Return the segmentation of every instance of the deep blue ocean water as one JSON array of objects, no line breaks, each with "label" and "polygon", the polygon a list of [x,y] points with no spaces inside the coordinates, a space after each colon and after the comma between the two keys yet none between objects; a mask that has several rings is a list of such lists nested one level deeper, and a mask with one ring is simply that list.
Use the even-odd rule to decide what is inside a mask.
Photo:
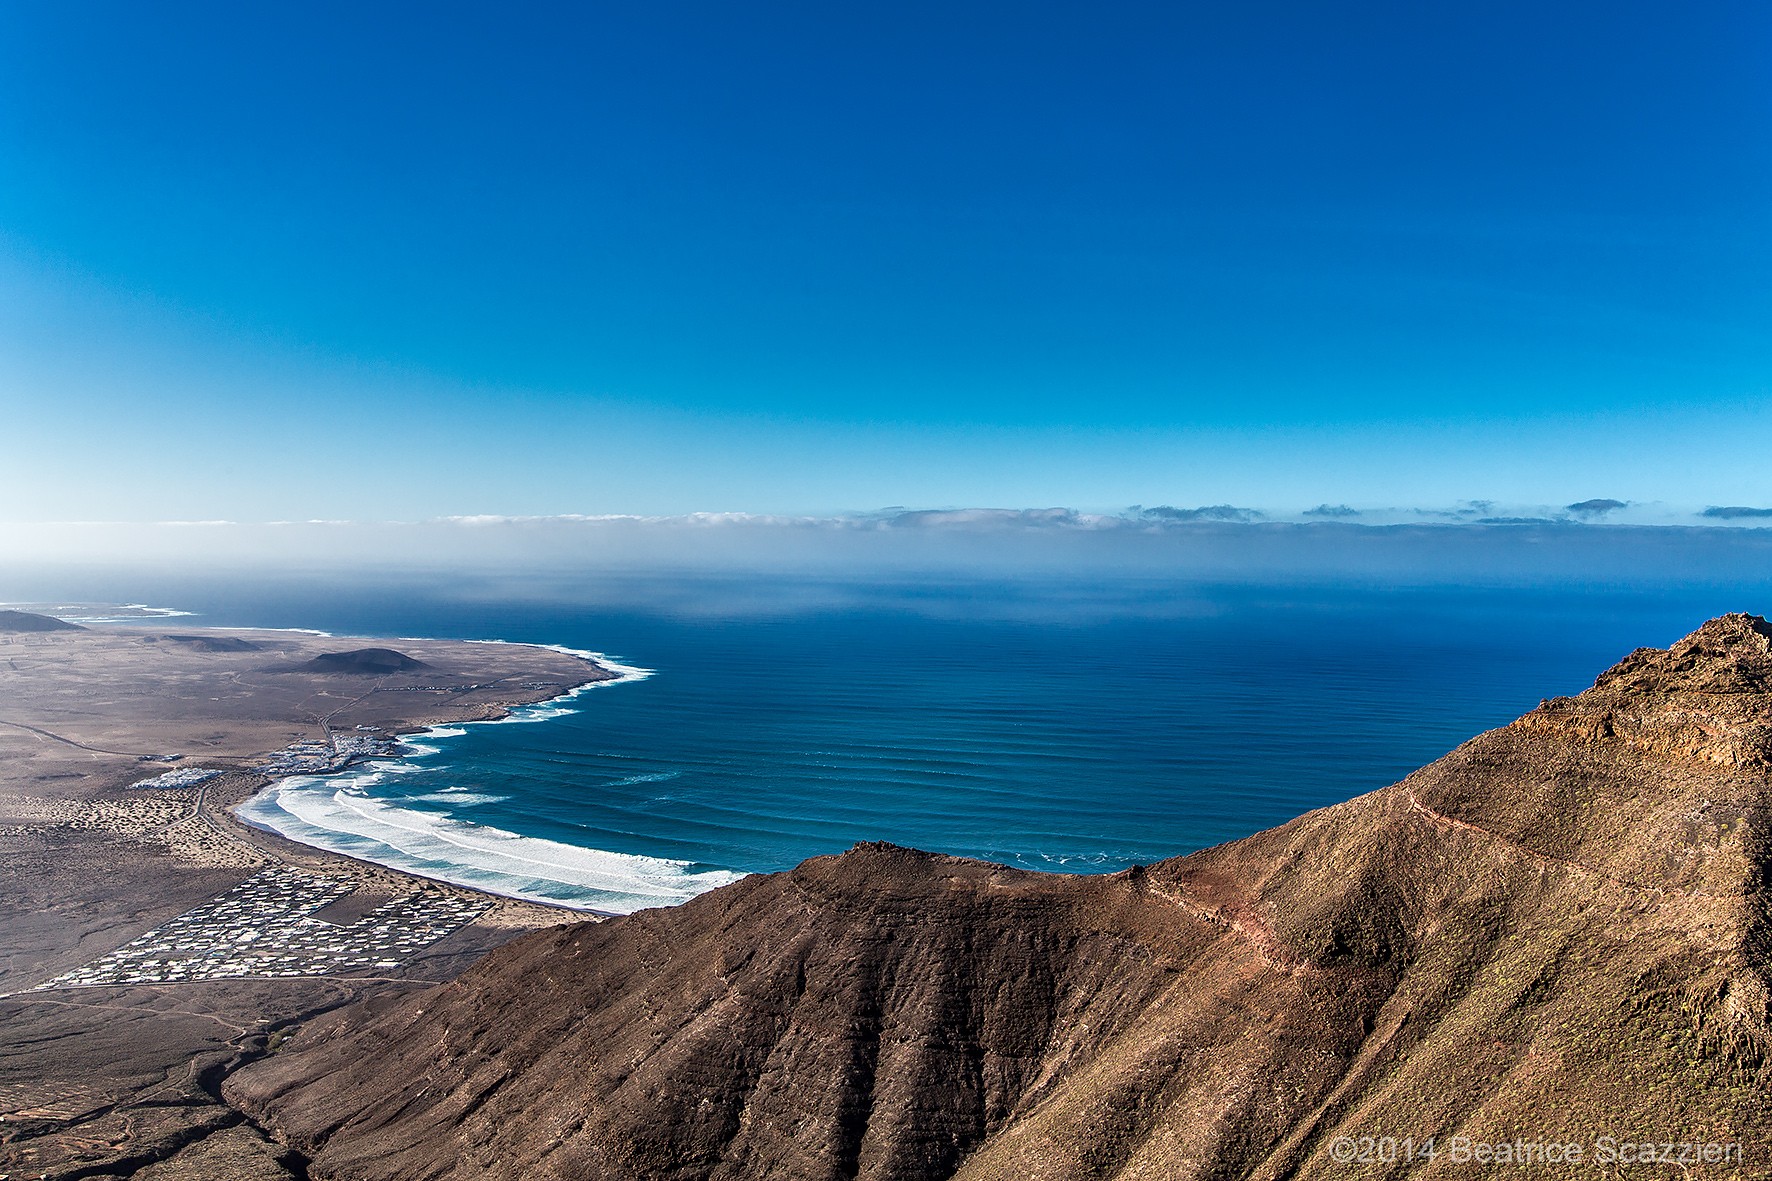
[{"label": "deep blue ocean water", "polygon": [[1637,645],[1666,645],[1721,610],[1763,607],[1723,592],[1427,590],[973,584],[824,587],[729,579],[663,593],[521,596],[484,598],[409,587],[338,592],[189,590],[177,605],[200,613],[191,624],[312,627],[344,635],[456,637],[542,642],[607,653],[653,675],[589,691],[524,723],[455,727],[420,741],[418,757],[325,780],[287,781],[251,809],[251,818],[315,843],[503,892],[616,911],[677,901],[741,873],[774,870],[874,839],[1045,870],[1106,872],[1214,845],[1390,783],[1482,730],[1505,723],[1550,695],[1578,692]]}]

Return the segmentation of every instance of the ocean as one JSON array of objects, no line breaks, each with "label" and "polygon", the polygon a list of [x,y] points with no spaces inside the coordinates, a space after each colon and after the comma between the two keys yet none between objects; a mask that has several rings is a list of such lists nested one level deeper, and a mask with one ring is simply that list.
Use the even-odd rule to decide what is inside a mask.
[{"label": "ocean", "polygon": [[497,596],[437,586],[182,590],[192,625],[316,628],[337,634],[535,641],[602,653],[635,671],[626,680],[521,711],[505,723],[443,727],[413,741],[411,758],[362,766],[342,775],[283,780],[244,809],[247,819],[308,843],[500,893],[614,913],[675,903],[747,873],[775,871],[873,839],[1044,871],[1106,873],[1227,841],[1393,782],[1481,731],[1507,722],[1551,695],[1576,693],[1636,646],[1668,644],[1716,613],[1763,606],[1722,590],[1567,589],[1188,586],[1090,580],[855,584],[758,577],[663,580]]}]

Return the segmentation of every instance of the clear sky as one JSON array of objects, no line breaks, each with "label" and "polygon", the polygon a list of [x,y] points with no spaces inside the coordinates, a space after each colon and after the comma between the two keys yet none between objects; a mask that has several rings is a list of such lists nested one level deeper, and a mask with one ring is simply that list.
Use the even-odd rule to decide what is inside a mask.
[{"label": "clear sky", "polygon": [[1321,504],[1442,507],[1473,499],[1552,507],[1598,497],[1674,508],[1772,505],[1772,5],[1607,3],[697,4],[209,4],[6,0],[0,27],[0,520],[415,519],[457,514],[837,513],[891,506],[1249,505],[1277,515]]}]

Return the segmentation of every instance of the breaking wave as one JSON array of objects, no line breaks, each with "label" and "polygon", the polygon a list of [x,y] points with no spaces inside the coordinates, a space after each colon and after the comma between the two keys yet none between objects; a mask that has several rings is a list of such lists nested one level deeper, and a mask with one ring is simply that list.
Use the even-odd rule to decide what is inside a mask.
[{"label": "breaking wave", "polygon": [[686,862],[579,847],[405,807],[367,794],[358,775],[288,777],[238,808],[241,818],[297,841],[413,873],[509,897],[614,914],[679,903],[706,891],[738,880],[745,875]]},{"label": "breaking wave", "polygon": [[[427,877],[504,896],[612,914],[675,904],[743,877],[741,873],[690,862],[582,847],[452,817],[447,806],[493,802],[499,798],[453,789],[397,800],[377,796],[373,791],[395,777],[427,770],[418,764],[444,751],[440,741],[465,735],[467,726],[534,723],[578,712],[568,703],[587,691],[649,677],[651,670],[620,664],[601,654],[554,645],[535,645],[579,657],[618,674],[616,678],[581,685],[550,701],[516,707],[503,719],[432,727],[403,741],[408,754],[401,758],[374,760],[338,774],[288,777],[271,785],[235,809],[242,820],[298,842]],[[440,812],[404,806],[409,802],[444,806]]]}]

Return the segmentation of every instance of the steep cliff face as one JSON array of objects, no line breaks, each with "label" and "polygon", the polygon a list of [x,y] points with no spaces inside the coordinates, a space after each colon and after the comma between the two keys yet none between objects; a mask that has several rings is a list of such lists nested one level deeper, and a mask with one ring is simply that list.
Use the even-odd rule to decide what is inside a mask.
[{"label": "steep cliff face", "polygon": [[[227,1095],[312,1157],[317,1178],[959,1178],[979,1181],[1347,1175],[1330,1154],[1341,1135],[1593,1142],[1602,1137],[1739,1142],[1744,1176],[1772,1164],[1772,1093],[1768,1092],[1767,786],[1772,716],[1772,628],[1750,616],[1726,616],[1666,651],[1637,651],[1577,698],[1553,700],[1393,786],[1232,844],[1106,878],[1041,875],[873,844],[734,885],[677,908],[536,934],[491,955],[458,981],[401,1002],[344,1012],[229,1081]],[[1464,1175],[1445,1156],[1360,1166],[1359,1175]]]}]

